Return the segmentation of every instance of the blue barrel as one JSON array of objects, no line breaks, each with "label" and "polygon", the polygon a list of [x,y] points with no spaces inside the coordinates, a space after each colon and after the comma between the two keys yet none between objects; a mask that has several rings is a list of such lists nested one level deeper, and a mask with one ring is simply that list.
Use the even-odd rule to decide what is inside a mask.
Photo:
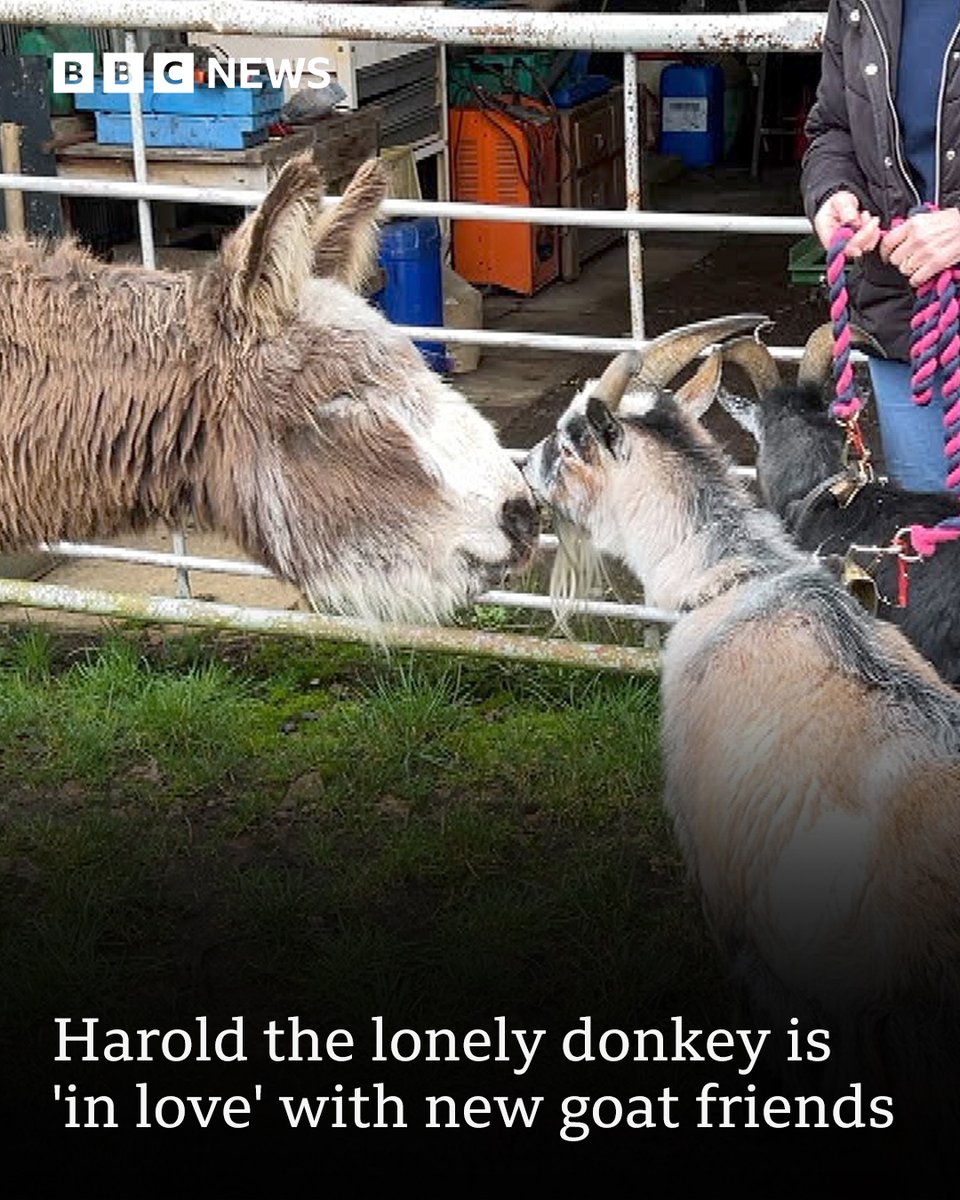
[{"label": "blue barrel", "polygon": [[[442,285],[441,242],[439,223],[435,217],[393,219],[380,230],[379,263],[385,277],[384,286],[371,298],[393,324],[443,326],[444,310]],[[441,373],[449,367],[444,343],[416,342],[417,346],[430,366]]]},{"label": "blue barrel", "polygon": [[725,83],[723,71],[719,65],[695,66],[673,64],[663,69],[660,86],[661,110],[661,153],[680,156],[687,166],[695,168],[709,167],[722,159],[724,143],[724,99]]}]

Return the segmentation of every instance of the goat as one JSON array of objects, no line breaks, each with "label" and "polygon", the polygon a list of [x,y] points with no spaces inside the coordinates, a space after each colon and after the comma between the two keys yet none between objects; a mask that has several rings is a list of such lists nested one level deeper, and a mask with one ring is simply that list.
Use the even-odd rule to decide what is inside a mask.
[{"label": "goat", "polygon": [[192,274],[104,264],[69,239],[51,247],[11,235],[0,240],[0,551],[14,551],[44,541],[108,536],[162,522],[219,530],[318,605],[375,619],[441,619],[529,560],[537,540],[538,516],[529,491],[490,423],[427,367],[414,345],[356,292],[376,245],[375,216],[387,189],[387,175],[376,159],[361,167],[336,206],[321,213],[322,175],[307,154],[286,163],[262,204],[226,240],[212,265]]},{"label": "goat", "polygon": [[[913,492],[888,482],[856,480],[854,471],[843,468],[844,434],[839,424],[829,416],[823,396],[831,359],[831,327],[823,325],[810,336],[802,357],[795,386],[783,385],[774,358],[759,339],[750,338],[724,346],[724,358],[744,368],[758,394],[757,402],[720,389],[718,402],[757,442],[757,483],[761,497],[782,519],[801,547],[826,556],[848,557],[851,546],[890,548],[898,532],[914,524],[933,526],[960,511],[956,497],[946,493]],[[909,566],[908,603],[898,604],[898,565],[895,554],[877,552],[862,561],[878,590],[877,615],[896,624],[951,685],[960,685],[960,613],[952,600],[960,577],[960,541],[942,543],[934,556]]]},{"label": "goat", "polygon": [[960,699],[896,628],[867,614],[816,559],[796,546],[774,513],[758,505],[715,440],[698,422],[720,380],[720,354],[715,352],[679,398],[646,387],[623,395],[642,360],[623,355],[574,398],[553,432],[532,449],[522,469],[536,496],[561,522],[574,525],[596,553],[620,559],[642,584],[647,602],[679,612],[662,652],[662,747],[665,806],[710,929],[754,1018],[786,1023],[792,1018],[827,1024],[842,1085],[850,1083],[843,1046],[856,1056],[856,1069],[896,1077],[913,1100],[935,1082],[954,1101],[960,954]]}]

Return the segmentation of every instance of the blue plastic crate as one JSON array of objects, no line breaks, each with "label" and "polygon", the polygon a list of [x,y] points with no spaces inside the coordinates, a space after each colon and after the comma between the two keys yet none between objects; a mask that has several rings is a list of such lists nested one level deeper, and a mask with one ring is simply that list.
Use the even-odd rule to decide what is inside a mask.
[{"label": "blue plastic crate", "polygon": [[[219,150],[244,149],[267,140],[269,126],[274,118],[262,116],[183,116],[176,114],[145,113],[144,118],[145,145],[149,147],[177,147]],[[96,117],[97,143],[128,145],[132,144],[131,117],[121,113],[97,112]]]},{"label": "blue plastic crate", "polygon": [[[152,76],[145,76],[141,104],[144,113],[173,113],[191,116],[248,116],[277,112],[284,104],[284,89],[265,81],[261,88],[229,88],[221,84],[212,88],[198,83],[192,92],[154,92]],[[76,110],[130,114],[129,94],[104,91],[102,77],[96,77],[93,92],[75,94]]]}]

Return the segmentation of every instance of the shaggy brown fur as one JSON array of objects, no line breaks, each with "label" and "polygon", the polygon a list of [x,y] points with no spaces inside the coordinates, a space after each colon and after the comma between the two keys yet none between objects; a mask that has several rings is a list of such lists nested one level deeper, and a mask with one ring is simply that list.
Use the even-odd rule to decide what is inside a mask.
[{"label": "shaggy brown fur", "polygon": [[[371,161],[360,168],[338,204],[321,215],[314,231],[315,247],[313,271],[318,277],[339,279],[354,290],[360,291],[370,274],[369,267],[374,258],[375,239],[373,226],[358,218],[377,211],[388,192],[388,181],[378,162]],[[365,232],[358,236],[358,229]]]},{"label": "shaggy brown fur", "polygon": [[[430,609],[428,590],[445,588],[444,607],[465,598],[459,563],[472,546],[448,545],[433,527],[449,513],[450,501],[429,463],[430,427],[439,393],[460,407],[491,475],[500,470],[501,504],[529,494],[486,424],[428,371],[415,348],[337,282],[328,287],[333,304],[323,326],[305,310],[305,291],[315,257],[335,276],[358,278],[386,180],[376,162],[363,168],[330,218],[317,216],[323,188],[320,173],[307,156],[289,163],[260,208],[227,240],[218,259],[202,273],[175,273],[103,264],[71,241],[50,248],[13,237],[0,240],[0,550],[13,550],[46,541],[100,537],[161,522],[217,529],[312,597],[363,592],[363,608],[390,566],[410,592],[420,590],[419,609]],[[498,507],[472,520],[486,547],[496,537],[510,557]],[[441,580],[434,562],[443,550],[453,564]]]},{"label": "shaggy brown fur", "polygon": [[[75,244],[63,243],[50,252],[18,239],[0,242],[0,353],[5,383],[0,402],[0,548],[12,551],[47,539],[104,536],[162,521],[223,529],[248,551],[281,571],[285,566],[270,553],[269,514],[260,512],[255,487],[237,490],[243,474],[269,472],[270,453],[283,443],[295,446],[301,461],[331,433],[315,417],[318,391],[334,396],[388,379],[399,388],[416,362],[413,349],[406,361],[371,347],[365,335],[339,329],[320,347],[308,328],[295,329],[280,346],[261,336],[258,312],[272,331],[276,309],[290,305],[289,294],[270,295],[271,267],[263,262],[237,287],[237,278],[221,266],[199,276],[105,266]],[[414,488],[414,503],[422,503],[429,490],[406,444],[378,445],[388,458],[378,464],[380,480],[400,466],[399,485]],[[321,501],[325,491],[342,494],[372,478],[352,475],[350,484],[335,477],[346,459],[340,437],[329,442],[315,468],[327,477],[309,490]],[[262,258],[262,233],[257,230],[255,253]],[[259,288],[252,311],[243,305]],[[245,489],[254,505],[241,503]]]}]

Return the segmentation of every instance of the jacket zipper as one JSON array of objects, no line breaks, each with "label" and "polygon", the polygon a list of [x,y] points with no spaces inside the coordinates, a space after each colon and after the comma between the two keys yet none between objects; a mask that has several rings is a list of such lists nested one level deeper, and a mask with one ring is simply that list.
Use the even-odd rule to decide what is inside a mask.
[{"label": "jacket zipper", "polygon": [[[890,75],[890,62],[889,55],[875,18],[865,0],[861,0],[861,7],[866,11],[872,25],[882,52],[885,67],[884,76],[887,104],[893,121],[894,133],[894,147],[898,166],[904,179],[916,200],[918,206],[922,203],[921,198],[911,178],[903,160],[901,148],[901,133],[899,119],[896,110],[891,88]],[[936,169],[939,170],[939,158]]]},{"label": "jacket zipper", "polygon": [[936,150],[935,173],[934,203],[939,207],[941,181],[942,117],[943,105],[945,93],[948,62],[954,43],[960,31],[960,24],[958,24],[946,48],[942,65],[940,88],[938,99],[935,146]]}]

